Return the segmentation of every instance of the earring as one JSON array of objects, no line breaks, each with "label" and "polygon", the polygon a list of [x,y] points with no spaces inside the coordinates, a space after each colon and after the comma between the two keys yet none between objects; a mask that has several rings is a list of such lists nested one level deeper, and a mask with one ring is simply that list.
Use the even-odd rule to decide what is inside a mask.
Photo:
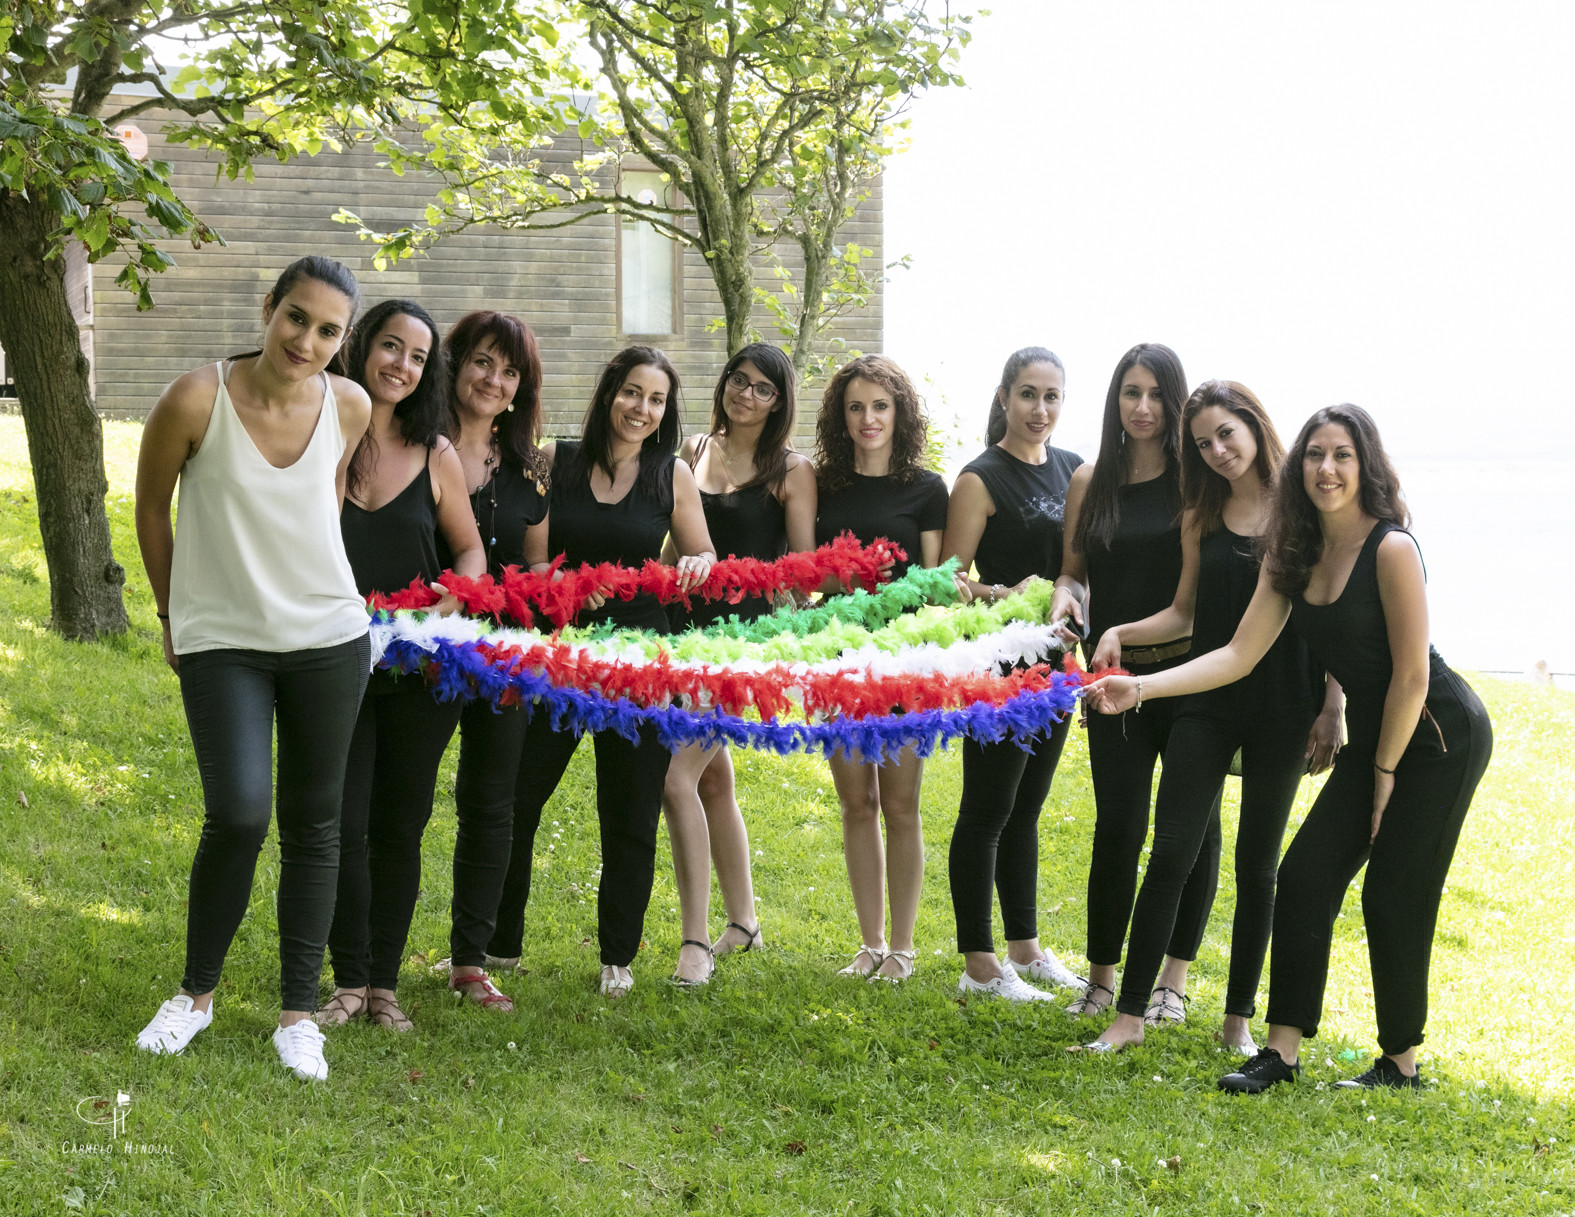
[{"label": "earring", "polygon": [[513,412],[515,407],[511,401],[505,408],[507,412]]}]

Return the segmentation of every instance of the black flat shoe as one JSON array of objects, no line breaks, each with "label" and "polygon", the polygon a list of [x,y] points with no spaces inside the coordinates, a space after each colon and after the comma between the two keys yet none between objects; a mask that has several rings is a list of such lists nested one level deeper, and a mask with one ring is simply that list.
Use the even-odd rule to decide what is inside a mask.
[{"label": "black flat shoe", "polygon": [[1419,1070],[1415,1075],[1405,1075],[1394,1061],[1387,1057],[1379,1056],[1369,1070],[1353,1078],[1342,1080],[1333,1084],[1333,1089],[1364,1089],[1387,1088],[1401,1090],[1421,1090],[1423,1085]]},{"label": "black flat shoe", "polygon": [[1294,1082],[1300,1072],[1299,1063],[1287,1065],[1277,1050],[1265,1047],[1237,1070],[1221,1077],[1218,1082],[1218,1089],[1231,1093],[1250,1094],[1260,1093],[1281,1082]]}]

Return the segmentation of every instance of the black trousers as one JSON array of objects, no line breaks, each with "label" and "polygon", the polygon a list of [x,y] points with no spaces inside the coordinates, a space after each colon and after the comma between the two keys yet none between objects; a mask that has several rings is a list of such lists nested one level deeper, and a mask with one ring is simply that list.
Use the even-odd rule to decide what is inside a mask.
[{"label": "black trousers", "polygon": [[1252,1018],[1274,914],[1276,874],[1285,827],[1305,765],[1309,723],[1268,719],[1238,722],[1183,713],[1171,729],[1155,804],[1153,845],[1133,914],[1118,1009],[1126,1014],[1143,1015],[1176,924],[1184,890],[1217,813],[1219,792],[1237,748],[1242,750],[1241,799],[1235,858],[1237,890],[1225,1013]]},{"label": "black trousers", "polygon": [[481,967],[496,926],[498,907],[509,866],[514,825],[516,787],[527,722],[523,707],[515,706],[495,710],[483,700],[466,704],[460,718],[460,750],[456,786],[457,831],[453,867],[450,950],[453,965]]},{"label": "black trousers", "polygon": [[1370,842],[1376,738],[1347,745],[1281,863],[1274,921],[1268,1022],[1298,1028],[1306,1038],[1316,1036],[1321,1016],[1334,923],[1352,878],[1367,864],[1361,899],[1371,965],[1380,1050],[1391,1055],[1423,1043],[1431,949],[1443,887],[1470,801],[1490,761],[1492,726],[1478,697],[1458,675],[1446,669],[1434,678],[1427,703],[1448,742],[1446,752],[1432,744],[1433,725],[1426,718],[1396,769],[1394,788],[1375,841]]},{"label": "black trousers", "polygon": [[[637,745],[610,731],[594,734],[597,809],[601,835],[602,865],[597,902],[600,955],[603,965],[628,966],[638,951],[653,880],[656,843],[664,782],[671,756],[657,741],[655,728],[646,727]],[[555,790],[580,741],[570,732],[552,730],[546,712],[537,712],[528,723],[519,757],[513,804],[512,844],[488,954],[507,958],[522,954],[524,911],[529,898],[534,838],[545,804]]]},{"label": "black trousers", "polygon": [[993,951],[991,886],[999,895],[1007,941],[1037,938],[1038,822],[1070,727],[1070,715],[1034,741],[1030,751],[1010,742],[986,743],[965,740],[962,747],[963,786],[958,815],[949,850],[948,865],[959,952]]},{"label": "black trousers", "polygon": [[340,828],[340,858],[335,912],[328,939],[336,985],[347,988],[372,987],[394,989],[420,888],[422,836],[432,813],[435,783],[441,759],[460,717],[461,702],[438,702],[418,675],[397,676],[374,672],[362,701],[349,751]]},{"label": "black trousers", "polygon": [[[1091,965],[1102,966],[1118,964],[1133,908],[1140,857],[1147,836],[1154,767],[1164,753],[1179,707],[1172,698],[1148,702],[1141,710],[1118,715],[1089,714],[1087,732],[1096,807],[1096,817],[1089,876],[1087,954]],[[1183,889],[1166,953],[1178,959],[1194,960],[1202,940],[1216,890],[1220,849],[1218,786],[1212,796],[1213,807],[1199,852]],[[1134,674],[1147,674],[1163,667],[1130,665]]]},{"label": "black trousers", "polygon": [[[249,902],[257,858],[266,838],[276,799],[281,861],[277,899],[282,1009],[315,1010],[325,941],[333,915],[339,852],[339,819],[347,753],[370,664],[370,641],[365,636],[331,647],[280,653],[237,650],[206,651],[181,656],[178,670],[183,701],[204,792],[205,816],[190,876],[186,960],[182,988],[198,996],[216,989],[225,957]],[[273,776],[274,723],[278,733],[276,797]]]}]

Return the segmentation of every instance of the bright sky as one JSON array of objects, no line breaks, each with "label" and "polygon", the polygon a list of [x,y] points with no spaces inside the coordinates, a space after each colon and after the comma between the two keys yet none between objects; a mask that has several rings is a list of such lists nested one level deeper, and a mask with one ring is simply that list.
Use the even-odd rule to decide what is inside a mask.
[{"label": "bright sky", "polygon": [[1521,0],[1505,5],[1332,0],[1311,4],[992,0],[962,61],[969,88],[926,95],[913,109],[912,149],[892,163],[885,181],[887,257],[912,254],[913,269],[893,271],[886,309],[887,350],[919,378],[928,375],[932,413],[958,412],[972,444],[1005,357],[1019,345],[1048,344],[1067,363],[1068,401],[1056,442],[1094,456],[1104,392],[1116,359],[1135,341],[1161,341],[1178,350],[1192,384],[1215,375],[1241,380],[1262,397],[1287,441],[1313,408],[1348,399],[1369,408],[1400,458],[1575,457],[1575,406],[1564,387],[1575,312],[1575,218],[1567,185],[1575,132],[1575,3]]}]

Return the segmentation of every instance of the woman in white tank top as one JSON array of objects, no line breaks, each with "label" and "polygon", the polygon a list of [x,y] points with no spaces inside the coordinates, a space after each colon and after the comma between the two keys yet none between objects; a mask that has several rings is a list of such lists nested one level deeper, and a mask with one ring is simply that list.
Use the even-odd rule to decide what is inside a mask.
[{"label": "woman in white tank top", "polygon": [[[278,898],[282,1010],[274,1041],[282,1063],[300,1078],[326,1078],[321,1033],[313,1019],[324,946],[333,910],[338,861],[340,799],[348,745],[370,665],[366,614],[345,555],[339,524],[347,464],[369,420],[370,402],[364,389],[324,370],[350,330],[359,291],[349,269],[328,259],[308,256],[288,266],[264,301],[262,351],[188,373],[169,385],[148,417],[139,458],[136,498],[137,535],[163,629],[165,660],[177,672],[204,790],[205,818],[191,873],[185,972],[182,986],[138,1036],[138,1047],[156,1053],[179,1053],[212,1019],[211,1007],[223,960],[248,904],[255,864],[272,818],[274,726],[278,731],[277,799],[281,861]],[[181,491],[177,527],[171,530],[170,507],[178,478]]]}]

